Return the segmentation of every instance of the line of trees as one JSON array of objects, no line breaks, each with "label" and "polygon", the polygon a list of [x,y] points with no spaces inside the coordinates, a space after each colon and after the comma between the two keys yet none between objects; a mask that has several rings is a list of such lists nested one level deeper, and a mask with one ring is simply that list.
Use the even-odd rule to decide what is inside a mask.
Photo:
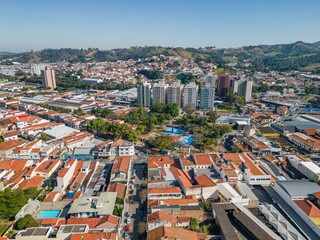
[{"label": "line of trees", "polygon": [[133,130],[126,124],[116,124],[105,121],[103,118],[99,117],[99,118],[91,120],[88,124],[87,127],[92,130],[98,133],[103,133],[107,134],[112,135],[115,137],[120,137],[124,139],[129,141],[134,142],[138,140],[137,137],[138,137],[137,132]]}]

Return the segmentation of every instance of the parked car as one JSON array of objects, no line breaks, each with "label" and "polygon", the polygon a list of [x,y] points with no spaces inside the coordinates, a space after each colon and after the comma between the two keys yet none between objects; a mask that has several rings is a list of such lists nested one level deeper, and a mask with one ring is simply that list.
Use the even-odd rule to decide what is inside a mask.
[{"label": "parked car", "polygon": [[130,217],[131,216],[131,212],[129,210],[126,215],[128,216],[126,217]]},{"label": "parked car", "polygon": [[143,205],[144,204],[144,200],[142,198],[140,201],[141,205]]},{"label": "parked car", "polygon": [[124,237],[126,240],[129,236],[128,232],[125,232]]},{"label": "parked car", "polygon": [[134,189],[134,185],[130,185],[130,189]]},{"label": "parked car", "polygon": [[128,225],[131,221],[130,218],[127,218],[126,221]]},{"label": "parked car", "polygon": [[126,225],[125,229],[127,232],[130,231],[130,225],[128,225],[130,224]]}]

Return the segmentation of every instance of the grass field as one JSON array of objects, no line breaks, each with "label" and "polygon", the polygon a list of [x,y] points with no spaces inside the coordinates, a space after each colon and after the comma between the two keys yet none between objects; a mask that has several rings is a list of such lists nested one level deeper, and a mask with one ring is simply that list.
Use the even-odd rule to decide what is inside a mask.
[{"label": "grass field", "polygon": [[11,88],[15,87],[19,87],[34,88],[38,86],[30,85],[8,85],[5,87]]},{"label": "grass field", "polygon": [[320,63],[314,63],[316,64],[312,64],[305,67],[301,68],[301,70],[308,71],[312,71],[319,70],[320,72]]},{"label": "grass field", "polygon": [[217,107],[217,111],[221,113],[221,112],[226,113],[236,113],[238,112],[237,109],[233,109],[233,108],[226,105],[219,104]]}]

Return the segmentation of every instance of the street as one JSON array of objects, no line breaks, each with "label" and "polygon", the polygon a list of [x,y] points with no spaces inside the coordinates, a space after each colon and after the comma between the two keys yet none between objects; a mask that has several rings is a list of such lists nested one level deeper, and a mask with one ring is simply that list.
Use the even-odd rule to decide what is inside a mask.
[{"label": "street", "polygon": [[[139,194],[142,189],[141,183],[141,179],[145,178],[143,171],[146,165],[147,159],[147,155],[140,152],[141,151],[136,151],[137,155],[134,156],[133,159],[130,177],[130,182],[128,185],[127,195],[125,197],[125,201],[123,213],[123,217],[120,228],[121,230],[121,235],[122,239],[127,239],[138,240],[139,238],[138,230],[138,226],[140,222],[146,222],[146,203],[142,204],[140,198]],[[128,238],[125,238],[126,226],[129,225]],[[126,214],[130,211],[130,217]],[[128,219],[130,219],[130,223],[128,223]],[[133,181],[133,175],[134,177],[134,184]],[[132,190],[132,186],[134,186]]]}]

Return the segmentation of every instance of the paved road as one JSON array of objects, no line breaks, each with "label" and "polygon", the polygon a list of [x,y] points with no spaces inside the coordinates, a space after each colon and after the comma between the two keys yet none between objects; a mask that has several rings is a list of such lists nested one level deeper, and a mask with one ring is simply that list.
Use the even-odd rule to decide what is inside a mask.
[{"label": "paved road", "polygon": [[[124,213],[122,222],[121,226],[122,232],[122,239],[124,239],[125,226],[129,224],[127,222],[128,216],[127,218],[127,213],[129,210],[131,214],[129,226],[130,224],[129,238],[126,239],[137,240],[139,239],[138,230],[138,226],[139,222],[146,222],[146,204],[143,204],[143,208],[141,205],[139,194],[142,188],[141,185],[141,180],[144,176],[143,175],[143,170],[145,166],[144,163],[146,163],[146,155],[138,151],[139,155],[133,156],[132,167],[132,173],[135,172],[135,179],[133,184],[131,177],[127,196],[125,197],[129,200],[125,200]],[[134,189],[130,189],[130,185],[134,185]]]}]

